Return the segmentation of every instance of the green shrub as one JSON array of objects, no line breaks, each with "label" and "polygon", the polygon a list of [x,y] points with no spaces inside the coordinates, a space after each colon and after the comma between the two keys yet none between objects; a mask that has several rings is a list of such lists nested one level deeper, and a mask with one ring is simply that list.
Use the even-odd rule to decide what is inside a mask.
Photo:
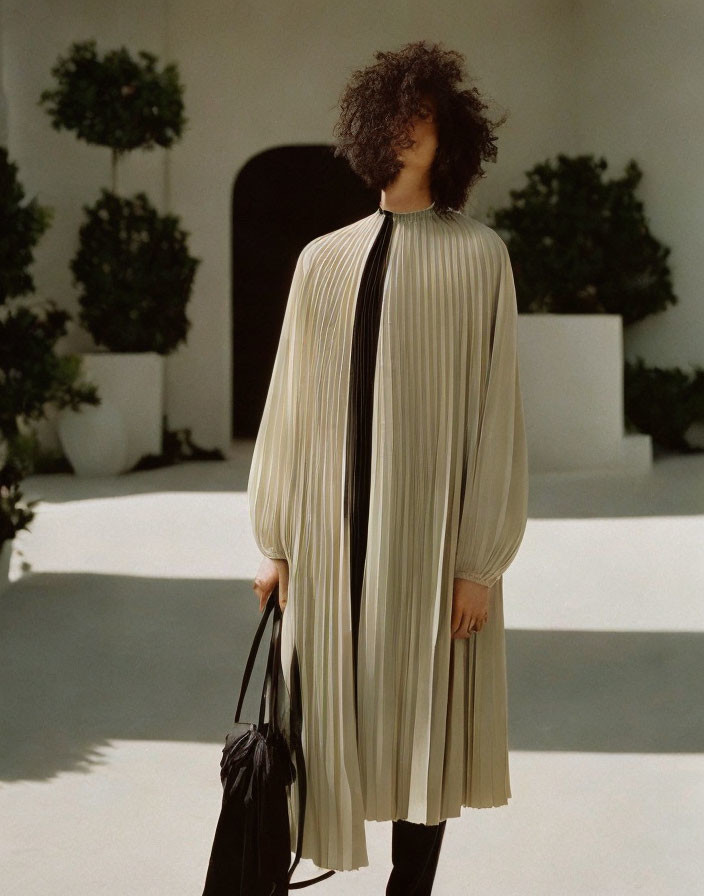
[{"label": "green shrub", "polygon": [[39,420],[44,416],[47,404],[76,408],[82,403],[97,404],[99,399],[93,384],[80,384],[81,357],[71,354],[60,356],[55,353],[56,342],[65,334],[70,315],[51,300],[29,306],[22,298],[35,292],[35,285],[29,269],[34,260],[34,248],[50,223],[53,210],[39,205],[36,199],[26,201],[17,166],[11,162],[5,147],[0,147],[0,543],[13,537],[18,530],[26,528],[35,515],[31,508],[35,502],[23,502],[20,485],[22,478],[32,471],[31,440],[20,432],[19,421]]},{"label": "green shrub", "polygon": [[624,368],[624,391],[626,427],[650,434],[656,444],[665,449],[687,452],[702,450],[689,444],[684,434],[693,423],[704,423],[704,367],[695,367],[692,374],[688,374],[678,367],[667,369],[646,366],[640,356],[635,363],[626,361]]},{"label": "green shrub", "polygon": [[24,201],[24,190],[18,178],[18,166],[10,161],[7,148],[0,145],[0,305],[10,298],[35,292],[35,284],[29,269],[33,261],[33,249],[52,222],[53,212],[52,208],[40,206],[35,196],[28,202]]},{"label": "green shrub", "polygon": [[58,83],[56,88],[42,91],[39,102],[49,114],[53,128],[73,130],[78,138],[92,144],[109,147],[119,153],[138,148],[169,147],[181,136],[186,120],[177,67],[173,64],[166,65],[160,73],[156,68],[156,56],[146,51],[138,52],[138,60],[134,60],[125,47],[107,52],[102,59],[98,57],[95,39],[72,43],[68,56],[59,58],[51,70]]},{"label": "green shrub", "polygon": [[520,312],[587,313],[619,313],[627,325],[676,303],[667,260],[671,250],[660,244],[650,232],[642,203],[635,197],[635,189],[643,174],[634,159],[629,162],[623,177],[607,180],[603,176],[607,164],[604,158],[595,159],[592,155],[568,156],[560,153],[555,164],[548,160],[527,171],[528,184],[520,190],[511,190],[512,203],[508,207],[490,211],[490,224],[503,234],[511,255]]},{"label": "green shrub", "polygon": [[93,206],[84,206],[87,217],[79,232],[80,248],[70,264],[75,283],[81,286],[79,319],[97,343],[117,352],[155,351],[161,354],[169,353],[185,340],[190,326],[186,309],[199,259],[190,257],[187,247],[187,235],[178,225],[178,217],[171,215],[159,215],[143,192],[132,198],[121,198],[104,189],[101,197]]}]

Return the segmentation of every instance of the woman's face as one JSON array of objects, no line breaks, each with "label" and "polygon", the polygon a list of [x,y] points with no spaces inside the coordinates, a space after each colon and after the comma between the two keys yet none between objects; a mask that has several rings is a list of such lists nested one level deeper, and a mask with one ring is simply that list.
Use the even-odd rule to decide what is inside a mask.
[{"label": "woman's face", "polygon": [[436,118],[436,105],[433,97],[425,93],[422,98],[422,103],[420,113],[411,119],[407,130],[408,135],[414,144],[407,148],[402,148],[397,151],[397,155],[404,167],[429,168],[433,161],[438,142],[438,136]]}]

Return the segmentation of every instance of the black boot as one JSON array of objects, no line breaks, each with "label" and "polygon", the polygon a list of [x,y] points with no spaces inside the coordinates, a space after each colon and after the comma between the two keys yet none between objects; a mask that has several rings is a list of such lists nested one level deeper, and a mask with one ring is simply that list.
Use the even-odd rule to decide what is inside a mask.
[{"label": "black boot", "polygon": [[437,867],[440,850],[445,830],[446,819],[435,825],[426,825],[399,819],[392,822],[392,856],[393,868],[386,887],[386,896],[430,896]]}]

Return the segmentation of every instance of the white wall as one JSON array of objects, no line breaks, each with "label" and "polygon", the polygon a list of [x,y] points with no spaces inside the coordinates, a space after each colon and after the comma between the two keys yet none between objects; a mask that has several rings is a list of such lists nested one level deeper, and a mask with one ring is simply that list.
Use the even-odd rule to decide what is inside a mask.
[{"label": "white wall", "polygon": [[704,364],[704,310],[699,264],[704,226],[704,174],[700,141],[704,133],[704,5],[698,0],[578,0],[576,25],[579,36],[575,91],[578,107],[579,149],[606,156],[613,177],[622,174],[626,162],[633,156],[644,171],[637,193],[643,200],[653,234],[671,248],[670,263],[678,304],[625,330],[625,356],[633,360],[639,353],[651,364],[689,368],[693,364]]},{"label": "white wall", "polygon": [[[243,3],[225,0],[164,0],[160,3],[59,0],[2,0],[2,61],[8,109],[8,146],[28,192],[56,209],[55,223],[39,245],[35,273],[40,295],[52,295],[75,314],[77,290],[71,285],[68,260],[74,252],[82,204],[94,201],[101,186],[109,186],[109,153],[78,142],[72,134],[53,131],[37,100],[42,89],[50,84],[50,67],[74,40],[96,37],[100,52],[124,44],[132,50],[147,49],[178,63],[185,86],[187,132],[171,152],[138,153],[128,160],[121,186],[124,193],[146,188],[157,205],[181,215],[194,254],[202,259],[188,313],[193,322],[188,343],[167,360],[167,409],[170,427],[191,426],[197,443],[227,449],[231,424],[231,342],[229,201],[235,174],[252,155],[275,145],[330,141],[340,91],[353,69],[370,63],[375,49],[394,49],[413,39],[440,40],[466,54],[471,75],[496,112],[506,109],[511,116],[500,132],[498,161],[470,199],[466,211],[482,219],[488,206],[503,204],[528,167],[560,151],[600,150],[615,162],[643,148],[638,122],[654,97],[648,46],[658,46],[675,73],[656,101],[671,108],[667,127],[652,133],[646,164],[646,199],[656,233],[674,244],[675,282],[683,304],[652,323],[669,359],[682,360],[680,336],[702,328],[701,310],[697,308],[692,237],[688,237],[693,186],[675,162],[704,107],[685,83],[686,98],[676,93],[677,68],[695,64],[693,45],[685,59],[674,39],[682,28],[696,24],[694,3],[671,3],[672,15],[658,20],[649,2],[615,4],[599,1],[586,4],[557,0],[439,0],[431,5],[419,0],[346,3],[309,2]],[[62,347],[79,350],[92,348],[89,336],[76,328]],[[637,32],[646,49],[630,50],[629,20],[639,21]],[[618,111],[625,102],[634,104],[628,131]],[[620,54],[629,47],[629,78],[621,71]],[[601,79],[611,94],[591,89]],[[601,70],[593,54],[605,51]]]}]

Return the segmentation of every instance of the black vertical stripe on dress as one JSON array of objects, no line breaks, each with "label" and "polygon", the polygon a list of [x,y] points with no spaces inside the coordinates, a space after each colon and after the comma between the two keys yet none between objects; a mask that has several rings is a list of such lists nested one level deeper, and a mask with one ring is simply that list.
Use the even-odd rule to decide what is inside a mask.
[{"label": "black vertical stripe on dress", "polygon": [[377,211],[385,217],[364,264],[356,305],[352,337],[346,449],[347,453],[344,512],[349,521],[350,539],[350,581],[353,645],[355,712],[358,722],[357,693],[357,670],[358,634],[361,604],[361,595],[366,553],[370,496],[372,418],[374,381],[384,278],[393,223],[393,213],[380,207]]}]

